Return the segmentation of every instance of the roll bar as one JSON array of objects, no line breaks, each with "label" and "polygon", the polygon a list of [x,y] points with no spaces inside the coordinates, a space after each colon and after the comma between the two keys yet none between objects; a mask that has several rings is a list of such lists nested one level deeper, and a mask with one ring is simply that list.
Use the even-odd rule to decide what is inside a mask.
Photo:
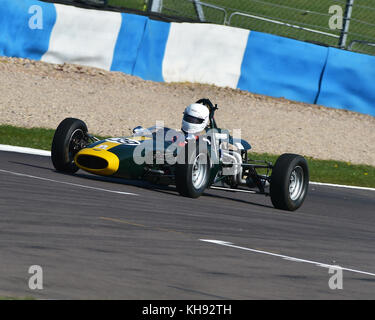
[{"label": "roll bar", "polygon": [[216,128],[217,130],[216,120],[215,122],[214,115],[215,111],[219,109],[218,108],[217,104],[213,105],[213,103],[207,98],[201,98],[203,99],[199,99],[196,103],[202,104],[206,106],[209,110],[210,114],[209,112],[210,128],[212,129]]}]

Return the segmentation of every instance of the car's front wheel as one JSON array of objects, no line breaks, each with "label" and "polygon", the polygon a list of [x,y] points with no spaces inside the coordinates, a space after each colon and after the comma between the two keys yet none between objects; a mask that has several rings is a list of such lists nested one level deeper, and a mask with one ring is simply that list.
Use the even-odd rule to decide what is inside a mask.
[{"label": "car's front wheel", "polygon": [[87,128],[86,124],[82,121],[78,119],[72,118],[66,118],[60,123],[55,132],[51,148],[51,159],[54,166],[57,171],[68,173],[75,173],[78,169],[74,162],[74,157],[76,153],[84,147],[87,143]]},{"label": "car's front wheel", "polygon": [[294,154],[282,154],[277,160],[272,170],[270,186],[270,194],[272,203],[275,208],[284,210],[293,211],[299,208],[303,203],[307,194],[309,182],[309,172],[307,162],[304,157]]}]

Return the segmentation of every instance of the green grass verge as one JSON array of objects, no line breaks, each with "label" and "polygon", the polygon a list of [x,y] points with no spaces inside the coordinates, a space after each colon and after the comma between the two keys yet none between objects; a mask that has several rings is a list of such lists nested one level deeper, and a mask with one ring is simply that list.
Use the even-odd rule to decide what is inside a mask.
[{"label": "green grass verge", "polygon": [[[306,157],[309,165],[311,181],[351,185],[375,188],[375,167],[366,165],[356,165],[346,162],[330,160],[322,160]],[[0,144],[29,147],[46,150],[50,150],[51,143],[54,135],[54,130],[50,129],[34,128],[29,129],[16,127],[7,125],[0,125]],[[265,159],[272,162],[276,161],[278,155],[266,154],[261,154],[251,153],[251,159],[261,160]]]},{"label": "green grass verge", "polygon": [[49,129],[37,128],[30,128],[32,129],[16,127],[8,125],[0,125],[0,144],[5,144],[10,145],[27,147],[46,150],[50,150],[52,140],[54,134],[54,130]]},{"label": "green grass verge", "polygon": [[[321,160],[305,156],[309,166],[310,174],[310,181],[329,183],[349,185],[375,188],[375,167],[367,165],[355,165],[348,162],[329,160]],[[267,159],[267,161],[275,162],[278,156],[269,154],[257,154],[251,153],[251,158],[257,160]]]}]

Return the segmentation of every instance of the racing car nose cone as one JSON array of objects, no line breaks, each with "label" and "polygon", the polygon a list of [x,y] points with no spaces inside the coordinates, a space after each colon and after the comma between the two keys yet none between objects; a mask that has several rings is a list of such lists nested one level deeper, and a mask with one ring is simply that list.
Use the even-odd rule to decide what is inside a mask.
[{"label": "racing car nose cone", "polygon": [[84,170],[95,174],[107,176],[114,175],[112,174],[116,173],[119,167],[119,158],[113,153],[109,151],[95,148],[86,148],[79,151],[76,155],[74,160],[76,165],[80,168]]}]

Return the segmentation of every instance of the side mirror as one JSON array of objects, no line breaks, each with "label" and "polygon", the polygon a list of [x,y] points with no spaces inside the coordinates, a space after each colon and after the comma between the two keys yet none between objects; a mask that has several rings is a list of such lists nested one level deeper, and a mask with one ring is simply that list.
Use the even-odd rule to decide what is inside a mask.
[{"label": "side mirror", "polygon": [[145,130],[144,129],[142,126],[138,126],[136,127],[132,130],[133,134],[136,134],[141,132]]}]

